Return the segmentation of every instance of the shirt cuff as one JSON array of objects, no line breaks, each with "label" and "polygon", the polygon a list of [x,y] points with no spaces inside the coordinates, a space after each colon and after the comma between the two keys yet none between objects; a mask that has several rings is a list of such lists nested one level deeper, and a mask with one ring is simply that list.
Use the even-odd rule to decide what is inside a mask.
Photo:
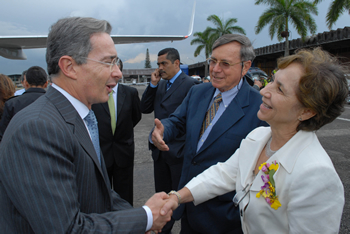
[{"label": "shirt cuff", "polygon": [[152,88],[156,88],[158,85],[159,84],[155,85],[153,85],[150,81],[150,87]]},{"label": "shirt cuff", "polygon": [[145,232],[146,232],[152,228],[153,222],[153,217],[151,209],[147,206],[142,206],[146,212],[147,216],[147,226]]}]

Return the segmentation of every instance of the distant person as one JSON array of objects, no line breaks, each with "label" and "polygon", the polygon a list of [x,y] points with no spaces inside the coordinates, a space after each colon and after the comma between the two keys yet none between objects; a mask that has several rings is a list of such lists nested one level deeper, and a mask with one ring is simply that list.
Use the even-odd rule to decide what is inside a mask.
[{"label": "distant person", "polygon": [[[154,145],[164,152],[172,149],[170,142],[177,136],[187,136],[183,150],[184,160],[179,188],[184,187],[186,183],[209,167],[217,163],[226,161],[236,150],[239,146],[241,141],[250,131],[259,126],[267,126],[266,122],[262,121],[256,116],[262,102],[260,93],[252,88],[243,77],[250,67],[255,56],[254,50],[250,41],[247,37],[239,34],[227,34],[214,41],[211,58],[208,58],[211,82],[192,87],[180,106],[167,118],[160,121],[156,119],[152,138]],[[173,217],[177,219],[181,218],[181,233],[241,233],[240,213],[238,208],[234,208],[232,201],[236,191],[232,191],[196,206],[190,203],[180,206],[174,213]]]},{"label": "distant person", "polygon": [[0,120],[2,117],[3,112],[5,104],[5,103],[8,99],[14,95],[15,90],[15,86],[13,82],[9,77],[5,75],[0,73]]},{"label": "distant person", "polygon": [[[237,194],[233,201],[234,205],[239,205],[243,233],[338,233],[344,204],[344,189],[341,181],[327,153],[320,143],[315,132],[323,126],[333,121],[344,111],[344,101],[348,92],[345,76],[347,68],[321,49],[311,50],[301,50],[294,55],[280,58],[278,62],[279,69],[275,75],[275,80],[261,90],[263,103],[258,113],[258,118],[269,123],[271,127],[261,127],[254,130],[242,141],[239,149],[225,162],[214,165],[197,176],[188,183],[177,194],[183,203],[193,201],[198,206],[204,202],[233,190],[237,190]],[[170,197],[177,203],[179,199],[174,195]],[[214,224],[212,219],[209,223]]]},{"label": "distant person", "polygon": [[10,98],[5,104],[3,115],[0,122],[0,142],[2,139],[2,137],[10,121],[15,114],[35,101],[36,99],[45,94],[45,89],[48,83],[47,80],[47,75],[44,69],[38,66],[34,66],[29,68],[26,74],[26,78],[23,83],[24,87],[26,91],[21,95]]},{"label": "distant person", "polygon": [[106,168],[99,145],[97,121],[91,108],[91,104],[107,102],[111,91],[122,74],[116,64],[118,58],[114,43],[110,35],[112,28],[108,21],[82,17],[70,17],[61,19],[52,25],[47,40],[46,60],[52,84],[45,94],[27,108],[17,113],[11,121],[3,137],[0,147],[0,225],[2,233],[142,233],[151,230],[159,231],[170,218],[171,212],[161,216],[160,209],[169,197],[165,192],[156,194],[149,199],[143,207],[134,208],[111,189]]},{"label": "distant person", "polygon": [[[199,83],[197,80],[185,74],[180,68],[180,56],[177,50],[173,48],[166,48],[158,52],[158,68],[151,74],[151,82],[144,92],[141,99],[141,109],[142,113],[146,114],[154,112],[155,118],[162,119],[166,118],[175,111],[177,107],[181,104],[192,86]],[[167,193],[178,188],[183,162],[183,148],[185,140],[185,136],[175,138],[172,142],[169,142],[170,150],[166,152],[159,151],[157,148],[150,143],[149,147],[152,151],[152,157],[154,161],[154,168],[155,192],[165,191]],[[163,233],[170,233],[175,220],[171,220],[163,229]]]},{"label": "distant person", "polygon": [[24,83],[26,79],[26,74],[27,70],[26,70],[22,72],[21,79],[21,83],[23,88],[18,90],[14,93],[14,96],[18,96],[23,94],[25,92],[25,88]]},{"label": "distant person", "polygon": [[[117,192],[121,197],[133,205],[133,190],[134,156],[135,147],[134,140],[134,128],[141,119],[140,100],[137,89],[133,87],[126,86],[122,84],[118,84],[118,82],[121,77],[116,78],[116,85],[112,90],[108,102],[92,105],[92,109],[95,113],[98,123],[100,144],[107,170],[109,179],[113,190]],[[119,58],[118,68],[122,71],[122,62]]]}]

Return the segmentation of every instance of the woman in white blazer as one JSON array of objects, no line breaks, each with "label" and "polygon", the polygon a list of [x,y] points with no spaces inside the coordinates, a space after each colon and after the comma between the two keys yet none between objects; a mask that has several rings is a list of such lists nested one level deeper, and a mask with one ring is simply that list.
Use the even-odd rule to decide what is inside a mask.
[{"label": "woman in white blazer", "polygon": [[182,189],[177,192],[170,192],[170,202],[165,205],[164,210],[175,208],[178,204],[192,201],[197,204],[233,190],[238,191],[233,201],[240,208],[243,233],[338,233],[344,202],[344,191],[342,183],[329,157],[318,140],[315,131],[324,125],[334,120],[343,110],[343,104],[348,92],[347,84],[344,74],[345,68],[327,53],[318,48],[312,51],[303,50],[293,55],[279,59],[278,64],[279,69],[275,75],[274,81],[268,84],[261,92],[263,102],[258,113],[259,118],[269,123],[271,127],[261,127],[254,130],[242,141],[239,149],[224,163],[219,163],[211,167],[193,179]]}]

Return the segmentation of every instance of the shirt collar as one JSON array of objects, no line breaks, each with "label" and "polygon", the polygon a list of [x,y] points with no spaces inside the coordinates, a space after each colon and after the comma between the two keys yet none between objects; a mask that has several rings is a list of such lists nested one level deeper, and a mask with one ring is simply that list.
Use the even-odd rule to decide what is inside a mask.
[{"label": "shirt collar", "polygon": [[80,101],[79,100],[75,98],[66,91],[57,85],[53,83],[52,82],[52,87],[54,88],[67,98],[70,103],[71,103],[78,113],[83,120],[87,115],[88,115],[89,111],[88,107]]},{"label": "shirt collar", "polygon": [[214,94],[213,99],[220,93],[222,94],[222,101],[224,105],[224,106],[228,106],[231,102],[233,99],[237,94],[241,88],[243,83],[243,79],[241,79],[238,85],[229,90],[224,92],[220,92],[219,89],[216,89]]},{"label": "shirt collar", "polygon": [[177,78],[182,72],[181,68],[176,75],[171,79],[168,81],[173,84]]}]

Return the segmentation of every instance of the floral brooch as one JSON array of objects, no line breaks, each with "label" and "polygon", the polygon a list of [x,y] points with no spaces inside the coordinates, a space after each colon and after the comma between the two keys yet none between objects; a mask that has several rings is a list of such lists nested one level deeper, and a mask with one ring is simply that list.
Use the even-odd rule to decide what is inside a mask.
[{"label": "floral brooch", "polygon": [[272,208],[276,210],[281,206],[281,204],[278,199],[278,196],[276,196],[275,186],[275,182],[273,178],[273,176],[277,170],[279,166],[277,162],[276,161],[271,164],[271,165],[268,163],[264,163],[260,165],[259,170],[260,170],[265,174],[261,176],[261,177],[264,183],[264,184],[261,188],[261,190],[257,193],[256,197],[258,198],[262,195],[265,199],[266,201],[271,207]]}]

